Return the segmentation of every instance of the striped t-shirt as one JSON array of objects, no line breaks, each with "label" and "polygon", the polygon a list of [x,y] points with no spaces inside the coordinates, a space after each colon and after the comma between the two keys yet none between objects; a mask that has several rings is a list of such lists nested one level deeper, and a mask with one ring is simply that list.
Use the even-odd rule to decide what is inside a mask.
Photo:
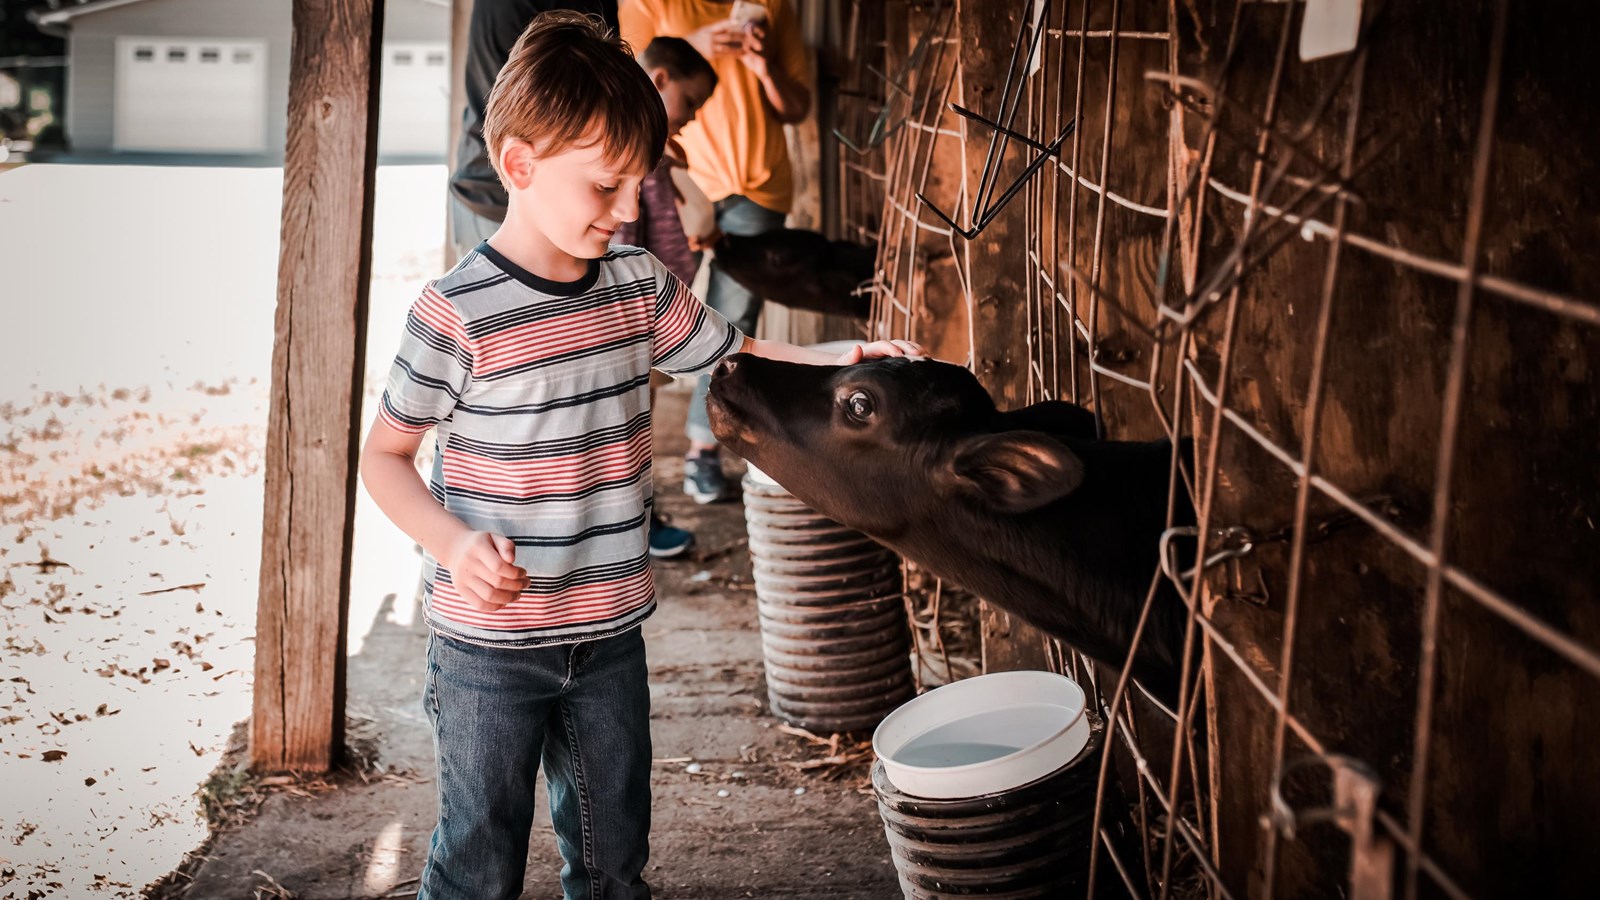
[{"label": "striped t-shirt", "polygon": [[431,554],[424,563],[424,610],[430,627],[449,637],[480,644],[521,648],[614,635],[638,624],[654,610],[655,596],[647,546],[647,515],[652,501],[649,369],[680,375],[704,373],[742,344],[743,336],[719,314],[704,305],[652,255],[634,247],[614,247],[577,282],[550,282],[517,266],[485,243],[466,256],[450,273],[428,285],[411,308],[379,413],[395,429],[416,434],[435,426],[440,458],[430,485],[435,498],[470,527],[509,536],[532,582],[518,600],[495,612],[482,612],[470,606]]}]

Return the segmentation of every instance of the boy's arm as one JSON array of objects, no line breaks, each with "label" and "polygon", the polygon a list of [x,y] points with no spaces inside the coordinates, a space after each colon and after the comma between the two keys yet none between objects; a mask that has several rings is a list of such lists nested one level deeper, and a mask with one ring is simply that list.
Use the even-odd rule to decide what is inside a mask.
[{"label": "boy's arm", "polygon": [[669,375],[706,375],[724,358],[738,352],[811,365],[852,365],[866,358],[896,356],[921,357],[924,350],[911,341],[878,341],[854,347],[842,354],[830,354],[783,342],[758,340],[742,334],[713,309],[703,303],[659,261],[649,257],[657,282],[656,315],[652,337],[652,367]]},{"label": "boy's arm", "polygon": [[526,570],[515,565],[515,545],[505,536],[471,529],[439,504],[416,471],[414,457],[424,435],[404,432],[391,427],[380,417],[374,422],[362,452],[360,472],[364,486],[385,515],[447,569],[465,599],[484,611],[494,611],[516,600],[528,582]]},{"label": "boy's arm", "polygon": [[782,342],[759,340],[747,336],[739,351],[762,357],[811,365],[852,365],[868,358],[895,357],[921,358],[924,354],[921,346],[911,341],[895,340],[878,341],[857,345],[842,354],[832,354]]}]

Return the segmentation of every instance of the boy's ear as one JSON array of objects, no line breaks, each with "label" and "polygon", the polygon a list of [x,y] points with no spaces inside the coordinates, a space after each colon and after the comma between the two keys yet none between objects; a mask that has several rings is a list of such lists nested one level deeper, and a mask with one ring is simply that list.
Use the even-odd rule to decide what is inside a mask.
[{"label": "boy's ear", "polygon": [[979,501],[1005,513],[1022,513],[1041,507],[1073,492],[1082,484],[1085,475],[1082,461],[1061,441],[1037,431],[1010,431],[974,436],[961,441],[939,473],[938,480],[947,491]]},{"label": "boy's ear", "polygon": [[499,155],[500,172],[509,183],[506,187],[512,187],[520,190],[528,187],[531,181],[535,160],[533,149],[526,141],[514,138],[507,138],[502,144]]},{"label": "boy's ear", "polygon": [[658,93],[664,91],[666,87],[671,80],[670,74],[665,67],[658,67],[648,71],[649,76]]}]

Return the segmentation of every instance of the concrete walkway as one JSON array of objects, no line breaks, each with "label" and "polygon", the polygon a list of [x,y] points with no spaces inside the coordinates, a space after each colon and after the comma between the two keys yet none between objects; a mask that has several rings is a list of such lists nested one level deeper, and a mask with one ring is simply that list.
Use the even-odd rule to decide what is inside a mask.
[{"label": "concrete walkway", "polygon": [[[766,708],[759,633],[740,506],[734,503],[697,508],[680,493],[681,429],[661,424],[656,435],[656,479],[664,510],[698,534],[700,548],[692,559],[657,566],[661,609],[644,625],[651,667],[655,755],[652,860],[647,876],[658,898],[893,898],[899,894],[886,842],[860,768],[842,780],[828,780],[784,764],[814,758],[818,752],[803,740],[780,730]],[[349,667],[352,737],[376,741],[377,764],[371,784],[349,784],[310,796],[276,792],[254,820],[219,834],[183,897],[230,898],[291,895],[306,900],[411,896],[414,892],[435,814],[431,740],[419,705],[426,633],[417,615],[399,616],[389,601]],[[559,865],[542,787],[523,898],[560,898]],[[658,423],[681,423],[686,393],[668,390],[659,399]],[[701,765],[697,774],[685,770],[689,760]]]}]

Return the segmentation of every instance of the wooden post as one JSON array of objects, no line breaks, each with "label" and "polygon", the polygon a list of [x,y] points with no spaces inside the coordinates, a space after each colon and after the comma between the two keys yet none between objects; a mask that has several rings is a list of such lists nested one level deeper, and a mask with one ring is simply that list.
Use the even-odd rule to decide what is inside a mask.
[{"label": "wooden post", "polygon": [[801,121],[785,127],[793,179],[794,195],[787,223],[790,227],[820,230],[822,217],[822,197],[820,132],[821,110],[825,101],[820,92],[821,52],[825,43],[826,3],[822,0],[801,0],[797,12],[807,51],[807,84],[812,100],[807,116]]},{"label": "wooden post", "polygon": [[358,432],[369,285],[383,0],[295,0],[278,294],[275,324],[250,758],[256,769],[326,770],[336,761],[343,741],[345,654]]},{"label": "wooden post", "polygon": [[[1002,410],[1025,403],[1028,373],[1027,343],[1022,338],[1030,324],[1025,301],[1027,263],[1024,203],[1018,198],[964,248],[970,261],[970,285],[973,301],[973,369]],[[1031,7],[1024,4],[957,0],[963,106],[994,119],[999,108],[1020,16]],[[984,671],[1049,668],[1044,634],[986,603],[981,618]],[[977,192],[992,132],[968,122],[965,126],[969,206]],[[997,197],[1024,169],[1027,149],[1013,142],[1003,158],[989,197]],[[966,228],[969,224],[959,215],[956,220]]]}]

